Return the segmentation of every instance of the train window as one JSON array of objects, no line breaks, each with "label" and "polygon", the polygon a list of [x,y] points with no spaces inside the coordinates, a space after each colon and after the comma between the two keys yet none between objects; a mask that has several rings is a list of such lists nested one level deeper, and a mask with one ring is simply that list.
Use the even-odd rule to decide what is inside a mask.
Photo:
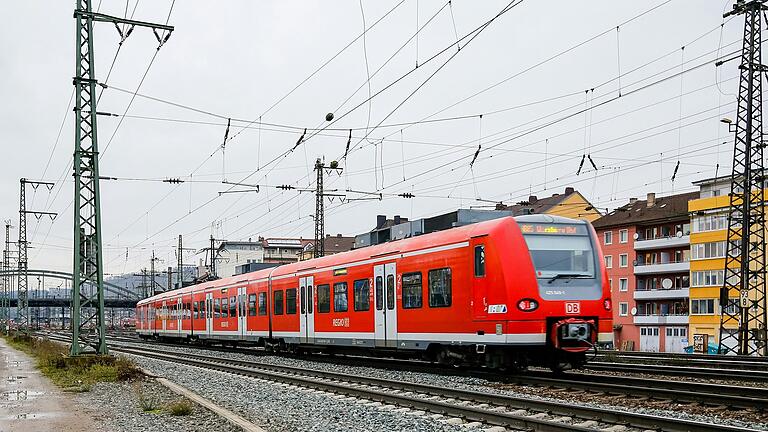
[{"label": "train window", "polygon": [[229,316],[229,301],[228,297],[223,297],[221,300],[221,317],[224,318],[228,318]]},{"label": "train window", "polygon": [[284,308],[283,297],[283,290],[279,290],[274,292],[273,297],[273,310],[275,315],[283,315]]},{"label": "train window", "polygon": [[370,308],[370,284],[368,279],[362,279],[360,280],[355,280],[353,288],[354,306],[354,311],[368,311]]},{"label": "train window", "polygon": [[232,296],[230,297],[229,310],[229,316],[232,317],[236,317],[237,315],[236,309],[237,307],[237,298],[236,296]]},{"label": "train window", "polygon": [[375,280],[375,297],[376,297],[375,301],[377,310],[383,310],[383,280],[381,276],[377,276]]},{"label": "train window", "polygon": [[330,312],[330,286],[327,284],[316,286],[317,296],[317,313],[326,313]]},{"label": "train window", "polygon": [[348,312],[348,288],[346,282],[334,283],[334,312]]},{"label": "train window", "polygon": [[394,275],[390,274],[391,275],[387,275],[386,284],[387,309],[392,310],[395,308],[395,282]]},{"label": "train window", "polygon": [[199,318],[203,318],[202,319],[206,318],[206,311],[204,301],[200,301],[198,304],[199,314]]},{"label": "train window", "polygon": [[423,303],[422,276],[420,272],[415,272],[413,273],[407,273],[402,275],[402,307],[405,309],[421,308]]},{"label": "train window", "polygon": [[258,314],[261,316],[267,315],[267,293],[265,292],[261,292],[259,293],[258,294]]},{"label": "train window", "polygon": [[296,309],[297,298],[296,300],[297,292],[297,288],[287,289],[285,294],[286,302],[286,314],[296,314],[297,308]]},{"label": "train window", "polygon": [[474,273],[475,277],[480,277],[485,276],[486,272],[485,267],[485,254],[483,245],[479,245],[474,247]]},{"label": "train window", "polygon": [[257,298],[256,294],[249,294],[248,299],[248,316],[255,316],[257,315],[256,298]]},{"label": "train window", "polygon": [[304,286],[300,286],[300,311],[301,315],[306,313],[306,289]]},{"label": "train window", "polygon": [[312,285],[308,285],[307,288],[307,312],[310,314],[314,313],[313,312],[314,302],[313,293],[313,289]]},{"label": "train window", "polygon": [[428,271],[428,275],[429,307],[447,307],[451,306],[451,268],[442,268]]},{"label": "train window", "polygon": [[214,301],[214,317],[216,318],[220,318],[221,316],[221,307],[220,300],[219,298],[215,298]]}]

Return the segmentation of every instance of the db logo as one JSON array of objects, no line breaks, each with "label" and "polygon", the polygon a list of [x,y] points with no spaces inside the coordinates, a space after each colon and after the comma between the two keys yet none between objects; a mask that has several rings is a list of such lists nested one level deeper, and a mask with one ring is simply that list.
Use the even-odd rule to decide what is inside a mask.
[{"label": "db logo", "polygon": [[566,314],[579,314],[580,312],[580,303],[576,302],[566,302],[565,305],[565,310]]}]

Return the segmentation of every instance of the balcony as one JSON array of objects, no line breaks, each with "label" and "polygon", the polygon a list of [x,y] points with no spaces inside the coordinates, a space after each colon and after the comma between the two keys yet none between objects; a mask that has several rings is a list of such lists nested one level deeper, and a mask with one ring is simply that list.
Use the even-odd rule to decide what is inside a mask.
[{"label": "balcony", "polygon": [[689,272],[690,266],[689,261],[684,261],[680,262],[654,263],[634,262],[634,275],[640,275],[655,274],[674,273]]},{"label": "balcony", "polygon": [[636,315],[633,320],[635,325],[687,325],[689,322],[689,315]]},{"label": "balcony", "polygon": [[634,290],[634,300],[661,300],[665,299],[688,298],[689,296],[689,288],[681,288],[679,289],[663,289],[641,290]]},{"label": "balcony", "polygon": [[675,236],[663,237],[658,238],[640,239],[635,240],[634,245],[634,250],[642,250],[663,249],[688,246],[690,243],[690,235],[684,235],[679,237]]}]

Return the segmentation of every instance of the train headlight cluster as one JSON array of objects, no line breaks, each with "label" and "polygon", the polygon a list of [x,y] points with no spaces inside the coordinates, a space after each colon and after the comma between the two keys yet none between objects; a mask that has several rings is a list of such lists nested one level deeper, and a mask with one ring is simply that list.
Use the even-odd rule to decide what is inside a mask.
[{"label": "train headlight cluster", "polygon": [[532,299],[521,299],[517,304],[518,309],[525,312],[529,312],[533,311],[537,309],[539,305],[537,301]]}]

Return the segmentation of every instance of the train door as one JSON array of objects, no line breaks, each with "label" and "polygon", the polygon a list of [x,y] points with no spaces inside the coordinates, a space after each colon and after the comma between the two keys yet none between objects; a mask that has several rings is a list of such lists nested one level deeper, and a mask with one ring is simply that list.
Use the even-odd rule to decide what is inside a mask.
[{"label": "train door", "polygon": [[239,287],[238,290],[237,304],[238,318],[238,329],[241,339],[245,339],[247,334],[247,308],[246,287]]},{"label": "train door", "polygon": [[184,310],[181,297],[177,298],[176,310],[177,332],[180,336],[182,333],[182,319],[183,321]]},{"label": "train door", "polygon": [[208,291],[205,295],[205,307],[206,311],[205,315],[206,319],[205,333],[207,337],[211,337],[213,329],[213,293]]},{"label": "train door", "polygon": [[384,265],[376,265],[374,268],[374,298],[375,308],[374,315],[375,317],[374,322],[374,338],[376,346],[386,346],[386,311],[384,303]]},{"label": "train door", "polygon": [[389,347],[397,347],[397,287],[399,284],[397,280],[396,265],[394,262],[385,264],[385,293],[386,315],[386,345]]},{"label": "train door", "polygon": [[168,317],[168,307],[166,301],[162,301],[162,313],[161,317],[162,323],[162,330],[166,332]]},{"label": "train door", "polygon": [[[472,238],[471,242],[472,266],[472,299],[474,319],[485,319],[488,315],[488,302],[489,286],[493,286],[486,274],[485,251],[485,236]],[[506,312],[506,305],[503,304],[499,306],[495,306],[491,313],[502,313]],[[498,298],[494,298],[494,303],[498,303]]]},{"label": "train door", "polygon": [[299,278],[300,313],[300,343],[314,343],[315,334],[314,329],[314,295],[313,276]]},{"label": "train door", "polygon": [[374,332],[375,346],[397,347],[397,319],[396,290],[397,284],[396,263],[385,264],[374,266],[374,296],[375,310],[374,314],[375,318],[374,322],[375,326]]}]

